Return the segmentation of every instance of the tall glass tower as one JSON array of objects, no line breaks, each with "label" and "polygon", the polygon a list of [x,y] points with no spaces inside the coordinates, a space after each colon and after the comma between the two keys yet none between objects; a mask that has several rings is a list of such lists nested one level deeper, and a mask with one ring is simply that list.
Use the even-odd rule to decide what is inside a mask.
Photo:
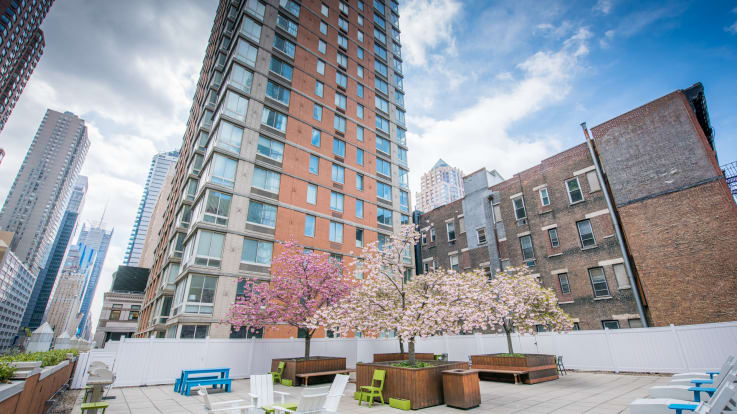
[{"label": "tall glass tower", "polygon": [[77,336],[88,338],[89,332],[84,332],[84,328],[89,317],[90,306],[95,294],[96,289],[113,233],[113,230],[108,231],[103,228],[102,221],[99,225],[91,227],[83,226],[78,237],[77,244],[82,244],[92,249],[96,252],[93,268],[85,282],[80,309],[81,318],[77,330]]}]

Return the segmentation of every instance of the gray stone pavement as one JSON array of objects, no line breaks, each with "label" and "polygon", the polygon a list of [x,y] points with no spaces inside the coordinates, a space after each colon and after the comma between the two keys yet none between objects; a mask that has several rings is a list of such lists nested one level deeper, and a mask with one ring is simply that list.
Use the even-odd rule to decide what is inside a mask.
[{"label": "gray stone pavement", "polygon": [[[667,382],[667,378],[661,376],[629,375],[602,373],[569,373],[558,380],[532,385],[519,385],[487,381],[480,382],[482,404],[471,411],[478,414],[505,413],[628,413],[627,404],[635,399],[647,396],[648,387]],[[108,395],[117,397],[107,401],[111,404],[105,414],[206,413],[202,400],[198,395],[186,397],[173,391],[173,385],[155,386],[119,388],[112,389]],[[352,397],[355,390],[355,384],[349,383],[340,404],[339,412],[347,414],[400,414],[401,410],[379,405],[368,408],[365,403],[360,408]],[[248,400],[249,380],[234,380],[232,393],[213,393],[210,398],[212,402],[239,399]],[[423,413],[462,413],[460,410],[443,405],[419,410]],[[275,385],[276,390],[290,393],[292,397],[287,400],[296,402],[303,388]],[[80,413],[81,392],[72,414]]]}]

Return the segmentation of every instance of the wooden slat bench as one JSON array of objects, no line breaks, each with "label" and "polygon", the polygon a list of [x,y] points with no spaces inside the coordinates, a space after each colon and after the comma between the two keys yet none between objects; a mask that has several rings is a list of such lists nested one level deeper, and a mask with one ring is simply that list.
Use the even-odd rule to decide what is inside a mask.
[{"label": "wooden slat bench", "polygon": [[550,377],[537,378],[533,380],[528,377],[531,372],[553,369],[557,369],[557,365],[549,365],[532,367],[528,367],[524,369],[516,370],[512,369],[508,366],[498,366],[474,365],[470,368],[479,372],[479,373],[483,373],[506,374],[513,375],[515,384],[521,384],[525,378],[522,377],[527,376],[527,382],[531,384],[549,380],[554,378]]},{"label": "wooden slat bench", "polygon": [[473,370],[482,373],[491,373],[506,374],[510,374],[514,376],[514,383],[517,384],[521,383],[520,376],[524,375],[529,373],[529,370],[516,370],[500,369],[478,368],[473,368]]},{"label": "wooden slat bench", "polygon": [[307,386],[310,377],[314,377],[331,375],[344,374],[350,374],[351,372],[355,372],[355,369],[344,369],[342,370],[338,370],[326,371],[306,373],[296,374],[296,377],[304,379],[304,385]]}]

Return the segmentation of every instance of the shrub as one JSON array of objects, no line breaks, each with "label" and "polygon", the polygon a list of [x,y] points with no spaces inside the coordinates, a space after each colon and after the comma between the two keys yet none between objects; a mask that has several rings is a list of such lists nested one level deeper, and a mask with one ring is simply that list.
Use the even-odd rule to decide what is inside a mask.
[{"label": "shrub", "polygon": [[432,365],[428,363],[427,362],[417,361],[413,364],[412,363],[411,365],[409,361],[403,361],[399,362],[393,363],[391,365],[396,367],[415,368],[422,368],[429,367]]},{"label": "shrub", "polygon": [[13,374],[15,370],[15,368],[11,366],[8,362],[0,362],[0,383],[8,383]]},{"label": "shrub", "polygon": [[76,357],[80,353],[75,349],[56,349],[44,352],[20,353],[7,355],[0,358],[0,363],[36,361],[41,361],[41,366],[44,367],[57,365],[67,359],[67,353],[73,353]]}]

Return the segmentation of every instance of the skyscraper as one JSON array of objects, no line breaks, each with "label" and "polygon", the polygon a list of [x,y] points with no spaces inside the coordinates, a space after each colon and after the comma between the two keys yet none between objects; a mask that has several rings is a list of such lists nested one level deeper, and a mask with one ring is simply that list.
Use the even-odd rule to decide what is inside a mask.
[{"label": "skyscraper", "polygon": [[82,337],[83,329],[88,320],[90,306],[95,294],[96,289],[113,233],[113,230],[107,231],[102,226],[102,221],[101,224],[88,228],[84,223],[76,244],[84,244],[96,252],[93,268],[85,282],[80,309],[81,318],[77,330],[77,335]]},{"label": "skyscraper", "polygon": [[0,213],[0,230],[10,231],[15,233],[10,245],[11,250],[28,266],[32,273],[37,274],[45,263],[46,257],[54,240],[73,187],[86,156],[90,144],[84,120],[69,112],[61,113],[48,109],[14,181]]},{"label": "skyscraper", "polygon": [[86,285],[90,279],[96,263],[97,252],[92,248],[82,243],[78,243],[71,247],[66,261],[54,289],[47,313],[46,320],[53,328],[55,338],[65,332],[70,336],[76,336],[80,326],[84,326],[83,314],[80,310]]},{"label": "skyscraper", "polygon": [[436,208],[447,204],[464,197],[463,173],[460,169],[449,166],[445,161],[439,159],[432,169],[422,175],[421,182],[421,191],[415,194],[419,211],[427,212]]},{"label": "skyscraper", "polygon": [[69,246],[71,240],[77,228],[78,218],[83,206],[88,186],[88,180],[86,176],[79,176],[73,190],[65,212],[44,266],[36,279],[32,294],[25,312],[21,326],[34,330],[41,325],[48,301]]},{"label": "skyscraper", "polygon": [[0,322],[0,352],[3,352],[13,345],[20,325],[24,310],[31,293],[36,276],[9,250],[8,245],[13,235],[9,232],[0,231]]},{"label": "skyscraper", "polygon": [[0,79],[0,132],[3,129],[14,107],[43,52],[45,44],[43,31],[39,29],[54,0],[21,1],[17,0],[0,0],[0,42],[2,49],[0,53],[0,68],[2,68],[2,75]]},{"label": "skyscraper", "polygon": [[152,217],[153,210],[161,190],[164,185],[170,167],[175,163],[179,155],[178,151],[171,151],[157,154],[153,157],[136,217],[133,226],[124,259],[123,264],[129,266],[137,266],[141,256],[143,247]]},{"label": "skyscraper", "polygon": [[[397,1],[365,1],[298,2],[291,0],[221,1],[218,7],[177,164],[172,194],[169,200],[137,335],[187,338],[239,336],[244,332],[231,332],[231,326],[220,322],[239,292],[238,276],[268,280],[272,256],[281,253],[277,242],[292,239],[310,249],[329,253],[349,268],[358,247],[387,237],[403,223],[409,223],[410,210],[401,51]],[[297,336],[297,329],[284,329],[278,335]]]}]

